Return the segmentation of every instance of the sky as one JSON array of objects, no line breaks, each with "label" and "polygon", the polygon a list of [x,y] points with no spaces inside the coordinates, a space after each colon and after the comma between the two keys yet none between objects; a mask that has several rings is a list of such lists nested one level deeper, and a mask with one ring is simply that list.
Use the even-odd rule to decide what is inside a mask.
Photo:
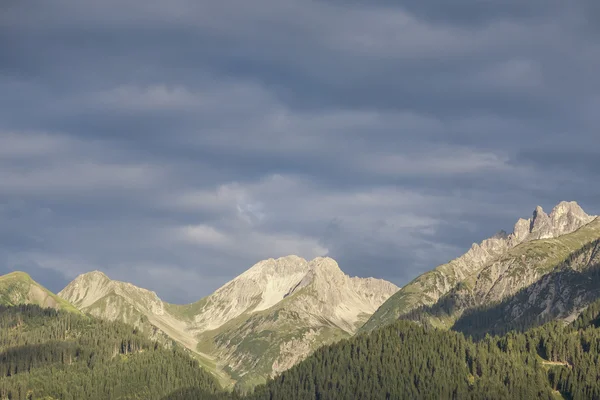
[{"label": "sky", "polygon": [[465,252],[469,247],[503,229],[510,232],[518,217],[529,217],[538,203],[548,211],[561,200],[576,200],[589,214],[600,214],[598,175],[600,171],[600,3],[595,0],[458,0],[398,1],[282,0],[107,0],[99,2],[75,0],[5,0],[0,2],[0,274],[21,269],[55,292],[80,273],[95,270],[155,291],[166,301],[182,303],[198,300],[262,259],[296,254],[308,259],[330,255],[349,276],[375,276],[402,285],[426,271]]}]

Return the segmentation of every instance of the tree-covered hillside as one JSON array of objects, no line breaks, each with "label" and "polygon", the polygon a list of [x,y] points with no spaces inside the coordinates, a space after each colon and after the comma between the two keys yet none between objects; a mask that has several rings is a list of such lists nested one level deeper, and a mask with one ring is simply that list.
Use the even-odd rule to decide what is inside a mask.
[{"label": "tree-covered hillside", "polygon": [[596,303],[588,308],[572,325],[567,326],[559,322],[553,322],[524,333],[512,333],[499,337],[487,336],[477,343],[460,333],[440,330],[408,321],[401,321],[366,335],[361,335],[321,349],[306,360],[255,391],[250,399],[321,399],[562,399],[600,399],[600,329],[596,328],[599,318],[600,304]]},{"label": "tree-covered hillside", "polygon": [[[246,400],[409,399],[600,399],[600,302],[591,305],[570,325],[552,322],[523,333],[511,332],[503,336],[486,336],[477,342],[459,332],[441,330],[409,321],[399,321],[393,325],[321,348],[307,359],[246,396]],[[221,392],[213,378],[177,346],[167,349],[147,339],[133,327],[119,323],[110,323],[79,315],[30,305],[0,308],[0,399],[157,399],[161,400],[240,399],[234,394]]]},{"label": "tree-covered hillside", "polygon": [[210,398],[221,390],[217,382],[178,346],[166,349],[161,345],[148,339],[135,328],[121,323],[109,322],[67,312],[30,305],[23,305],[15,307],[0,306],[0,398],[14,400],[33,399],[71,399],[75,400],[86,399],[161,399],[180,389],[194,387],[203,398]]}]

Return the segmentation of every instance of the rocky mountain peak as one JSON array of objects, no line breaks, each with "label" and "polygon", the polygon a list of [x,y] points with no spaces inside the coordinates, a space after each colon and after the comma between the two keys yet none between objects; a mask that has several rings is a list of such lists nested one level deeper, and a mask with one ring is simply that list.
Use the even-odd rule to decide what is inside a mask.
[{"label": "rocky mountain peak", "polygon": [[98,270],[82,274],[77,277],[62,290],[57,294],[61,297],[67,300],[80,309],[92,306],[97,301],[104,298],[108,295],[112,294],[128,300],[132,305],[139,309],[147,309],[156,314],[163,314],[163,303],[158,297],[155,292],[140,288],[130,283],[112,280],[104,273]]},{"label": "rocky mountain peak", "polygon": [[551,218],[553,228],[558,232],[562,234],[566,232],[574,231],[584,224],[591,222],[591,221],[597,217],[588,215],[576,202],[572,201],[573,202],[561,202],[553,209],[550,215],[550,220]]},{"label": "rocky mountain peak", "polygon": [[539,225],[547,221],[549,217],[548,216],[545,212],[542,207],[538,205],[533,212],[530,229],[533,230],[536,225]]},{"label": "rocky mountain peak", "polygon": [[306,272],[307,268],[307,262],[304,258],[294,255],[282,257],[276,259],[272,258],[260,261],[255,264],[249,269],[240,275],[232,281],[248,279],[255,280],[263,280],[288,275],[298,271]]},{"label": "rocky mountain peak", "polygon": [[520,218],[514,226],[513,235],[517,242],[520,242],[524,240],[529,234],[531,230],[531,225],[530,220]]},{"label": "rocky mountain peak", "polygon": [[532,218],[526,219],[519,219],[515,225],[513,233],[507,237],[509,248],[517,245],[526,241],[553,238],[570,233],[589,223],[594,220],[597,216],[590,216],[574,201],[569,202],[563,201],[553,208],[551,214],[546,214],[541,206],[537,206],[532,214]]},{"label": "rocky mountain peak", "polygon": [[552,224],[550,219],[541,206],[537,206],[533,213],[530,224],[530,233],[534,235],[536,239],[548,238],[553,237],[553,233]]},{"label": "rocky mountain peak", "polygon": [[576,201],[563,201],[556,205],[553,209],[550,215],[553,217],[558,217],[558,216],[570,213],[581,218],[589,217],[587,213],[582,209]]},{"label": "rocky mountain peak", "polygon": [[82,279],[98,281],[110,281],[110,279],[106,274],[101,271],[97,270],[95,270],[90,272],[82,274],[78,277],[78,279]]},{"label": "rocky mountain peak", "polygon": [[513,235],[517,242],[520,243],[526,240],[544,239],[556,237],[573,232],[582,226],[587,224],[596,218],[595,216],[590,216],[574,201],[569,202],[563,201],[554,207],[552,211],[549,215],[545,213],[541,206],[537,206],[531,219],[527,220],[529,223],[529,230],[525,233],[521,220],[517,224]]},{"label": "rocky mountain peak", "polygon": [[61,291],[57,295],[69,301],[76,306],[88,306],[103,296],[104,296],[112,281],[102,272],[97,270],[91,272],[85,273],[78,276]]},{"label": "rocky mountain peak", "polygon": [[230,320],[243,314],[265,310],[273,306],[289,295],[291,290],[297,285],[310,270],[308,263],[305,259],[294,255],[276,258],[271,258],[257,262],[252,267],[224,285],[211,295],[207,297],[207,303],[202,312],[194,318],[199,330],[210,330],[218,328]]},{"label": "rocky mountain peak", "polygon": [[[327,257],[317,257],[308,263],[309,270],[304,276],[290,291],[286,296],[295,296],[294,306],[297,310],[301,310],[309,315],[321,315],[336,326],[349,333],[353,333],[364,321],[364,316],[371,314],[388,298],[399,289],[396,285],[380,279],[351,277],[345,274],[334,259]],[[307,286],[309,291],[303,291]]]},{"label": "rocky mountain peak", "polygon": [[296,291],[302,287],[311,284],[316,290],[319,295],[327,295],[327,292],[336,291],[343,287],[349,277],[345,275],[339,267],[336,261],[328,257],[319,257],[309,262],[309,270],[302,280],[299,286],[293,291]]},{"label": "rocky mountain peak", "polygon": [[70,294],[76,292],[80,289],[86,289],[91,287],[96,288],[103,287],[107,287],[112,281],[106,274],[98,270],[93,271],[89,272],[78,275],[63,291],[59,292],[59,296],[61,292],[66,295],[66,291],[70,292]]},{"label": "rocky mountain peak", "polygon": [[327,257],[317,257],[309,263],[309,268],[313,271],[318,275],[322,275],[332,277],[340,275],[344,275],[339,266],[337,262],[331,258]]}]

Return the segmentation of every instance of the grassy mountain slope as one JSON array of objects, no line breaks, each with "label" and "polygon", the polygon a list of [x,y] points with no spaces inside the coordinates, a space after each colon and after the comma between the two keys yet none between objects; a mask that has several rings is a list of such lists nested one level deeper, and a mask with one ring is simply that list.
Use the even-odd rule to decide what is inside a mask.
[{"label": "grassy mountain slope", "polygon": [[0,276],[0,305],[4,305],[9,306],[23,304],[34,304],[39,306],[65,310],[71,312],[80,313],[77,309],[67,301],[54,294],[35,281],[26,273],[19,271]]},{"label": "grassy mountain slope", "polygon": [[494,303],[470,309],[461,316],[451,329],[480,337],[487,333],[500,334],[513,330],[522,331],[542,324],[547,321],[559,319],[569,322],[581,311],[600,298],[600,240],[595,240],[582,248],[570,254],[568,258],[554,268],[552,272],[544,276],[533,284],[521,290],[514,295],[506,298],[498,303]]},{"label": "grassy mountain slope", "polygon": [[[510,295],[532,283],[542,275],[548,272],[570,254],[593,240],[600,238],[600,221],[592,216],[587,216],[575,202],[562,202],[554,208],[550,215],[546,215],[540,207],[536,208],[533,218],[529,220],[519,220],[515,226],[514,232],[509,235],[502,233],[473,246],[465,255],[420,276],[405,286],[384,303],[362,328],[360,332],[367,332],[390,323],[416,309],[432,306],[444,297],[454,296],[456,292],[462,292],[460,301],[469,304],[473,302],[493,302]],[[437,321],[446,327],[454,321]],[[475,296],[475,300],[469,299],[470,295]]]},{"label": "grassy mountain slope", "polygon": [[[597,243],[600,238],[600,218],[572,233],[556,238],[536,240],[519,245],[485,267],[456,286],[435,304],[404,315],[405,318],[416,319],[444,328],[451,328],[462,314],[470,310],[492,307],[515,296],[512,306],[508,306],[507,313],[501,320],[512,320],[515,324],[528,318],[526,315],[518,316],[519,313],[535,314],[548,319],[553,315],[568,317],[568,313],[575,313],[595,299],[596,283],[588,276],[594,272],[587,270],[598,262]],[[554,313],[543,312],[548,306],[547,302],[552,300],[548,296],[557,290],[563,291],[557,295],[570,298],[561,300],[557,297],[554,301],[562,303],[556,305]],[[519,296],[515,295],[527,288],[531,288]],[[539,295],[544,287],[549,293]]]}]

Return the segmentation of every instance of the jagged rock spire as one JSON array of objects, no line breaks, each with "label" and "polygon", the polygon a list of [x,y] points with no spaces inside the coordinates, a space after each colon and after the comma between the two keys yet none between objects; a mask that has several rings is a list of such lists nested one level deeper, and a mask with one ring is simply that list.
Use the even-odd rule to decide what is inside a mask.
[{"label": "jagged rock spire", "polygon": [[570,233],[587,224],[596,218],[585,213],[576,202],[562,202],[556,206],[548,216],[540,205],[536,207],[531,218],[527,219],[519,219],[515,225],[513,233],[507,235],[501,232],[478,244],[474,243],[467,253],[452,261],[454,273],[457,279],[461,279],[470,274],[486,263],[521,243],[532,240],[556,237]]},{"label": "jagged rock spire", "polygon": [[537,206],[533,213],[533,217],[527,220],[520,219],[515,226],[512,239],[516,245],[524,241],[557,237],[574,231],[592,221],[597,216],[590,216],[574,201],[569,202],[563,201],[554,207],[550,215],[546,214],[541,206]]}]

